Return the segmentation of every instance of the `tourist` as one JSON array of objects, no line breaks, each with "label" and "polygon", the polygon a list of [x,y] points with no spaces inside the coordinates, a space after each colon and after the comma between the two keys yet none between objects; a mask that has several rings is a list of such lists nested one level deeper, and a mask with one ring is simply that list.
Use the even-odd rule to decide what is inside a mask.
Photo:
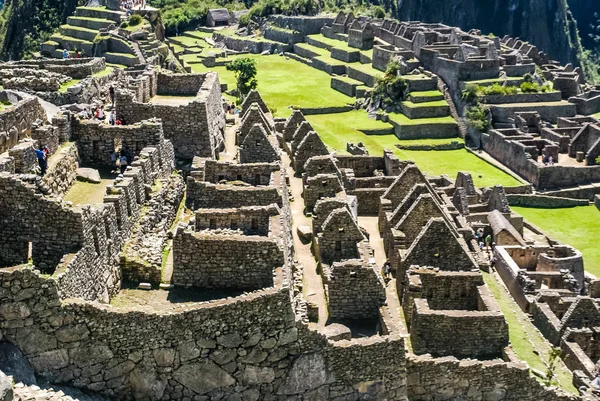
[{"label": "tourist", "polygon": [[554,161],[552,156],[550,156],[552,155],[548,156],[548,164],[549,166],[553,166],[554,165]]},{"label": "tourist", "polygon": [[75,53],[75,59],[79,59],[80,58],[80,54],[78,50],[76,50]]},{"label": "tourist", "polygon": [[105,120],[106,117],[103,108],[103,106],[101,106],[97,109],[95,117],[99,120],[101,121]]},{"label": "tourist", "polygon": [[235,105],[232,101],[230,108],[230,114],[234,114],[236,109]]},{"label": "tourist", "polygon": [[120,172],[122,175],[126,171],[128,164],[128,160],[126,156],[124,151],[121,151],[121,155],[119,159]]},{"label": "tourist", "polygon": [[110,86],[109,91],[110,100],[112,104],[113,108],[115,104],[115,90],[114,86]]},{"label": "tourist", "polygon": [[384,265],[384,278],[388,280],[392,278],[391,273],[391,264],[389,260],[386,260],[385,264]]},{"label": "tourist", "polygon": [[109,124],[111,125],[115,125],[116,121],[116,114],[115,110],[112,110],[109,115]]},{"label": "tourist", "polygon": [[492,242],[492,238],[490,234],[488,234],[485,238],[485,242],[486,250],[489,250],[490,247]]},{"label": "tourist", "polygon": [[67,49],[64,49],[63,52],[63,59],[68,59],[69,57],[69,53]]},{"label": "tourist", "polygon": [[121,119],[117,119],[116,118],[115,125],[120,125],[118,126],[122,125],[122,121]]},{"label": "tourist", "polygon": [[46,161],[49,157],[50,150],[48,146],[47,145],[43,147],[43,151],[45,155],[45,156]]},{"label": "tourist", "polygon": [[116,172],[117,170],[117,161],[119,158],[119,152],[120,151],[116,150],[111,154],[111,165],[112,171],[110,172]]},{"label": "tourist", "polygon": [[47,157],[45,152],[44,151],[44,146],[40,145],[38,150],[34,148],[34,151],[35,150],[39,166],[41,171],[41,175],[44,176],[46,172],[47,168]]}]

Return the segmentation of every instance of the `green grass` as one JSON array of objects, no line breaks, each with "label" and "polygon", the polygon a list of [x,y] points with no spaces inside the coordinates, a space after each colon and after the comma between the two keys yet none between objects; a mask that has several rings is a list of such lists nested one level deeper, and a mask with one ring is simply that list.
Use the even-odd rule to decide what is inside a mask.
[{"label": "green grass", "polygon": [[501,184],[505,186],[513,186],[522,184],[521,182],[501,170],[463,149],[443,151],[423,151],[401,150],[395,147],[396,144],[413,145],[421,144],[426,145],[436,145],[450,143],[454,141],[462,142],[462,138],[411,140],[400,140],[394,135],[367,135],[359,131],[359,129],[380,129],[389,127],[388,124],[368,118],[366,111],[354,111],[343,113],[305,116],[327,146],[341,154],[346,154],[346,142],[362,142],[372,155],[382,155],[384,148],[392,149],[401,160],[412,160],[423,170],[432,175],[448,174],[453,180],[459,171],[467,171],[472,174],[475,185],[479,187]]},{"label": "green grass", "polygon": [[187,36],[192,36],[196,38],[201,39],[209,37],[212,37],[212,33],[197,31],[187,31],[183,34]]},{"label": "green grass", "polygon": [[[258,90],[268,106],[277,108],[276,117],[288,117],[291,113],[290,105],[307,108],[341,106],[353,103],[353,99],[331,88],[330,84],[331,76],[326,73],[294,60],[275,55],[264,56],[251,54],[244,54],[236,57],[248,57],[257,61],[257,72]],[[231,89],[235,87],[235,78],[233,73],[226,70],[226,66],[206,67],[201,64],[193,64],[191,67],[194,72],[214,71],[218,73],[221,83],[227,83]]]},{"label": "green grass", "polygon": [[403,105],[410,108],[414,108],[433,107],[445,107],[449,106],[449,105],[446,100],[438,100],[440,101],[435,101],[418,103],[414,103],[409,101],[403,102]]},{"label": "green grass", "polygon": [[415,119],[411,119],[403,114],[397,113],[389,113],[389,119],[401,125],[410,125],[433,124],[455,124],[456,122],[452,116],[440,117],[429,118]]},{"label": "green grass", "polygon": [[[547,342],[538,330],[533,325],[525,313],[523,313],[507,291],[494,275],[484,272],[482,272],[485,281],[504,315],[509,327],[509,339],[512,347],[517,356],[522,360],[528,363],[530,367],[545,373],[547,369],[545,363],[547,361],[551,345]],[[555,372],[557,376],[558,385],[565,390],[571,393],[578,394],[572,383],[572,373],[561,363],[559,363]]]},{"label": "green grass", "polygon": [[431,90],[433,91],[416,91],[410,92],[410,95],[417,97],[438,97],[443,95],[440,91],[436,90]]},{"label": "green grass", "polygon": [[173,37],[169,38],[169,41],[187,48],[188,47],[203,47],[203,44],[207,44],[206,43],[203,39],[199,38],[194,38],[186,36],[176,36],[178,37]]},{"label": "green grass", "polygon": [[358,62],[354,62],[356,63],[348,63],[346,64],[347,66],[364,73],[374,77],[382,77],[384,73],[384,72],[378,70],[372,67],[372,64],[362,64]]},{"label": "green grass", "polygon": [[93,74],[94,77],[101,77],[109,75],[114,71],[114,68],[110,66],[108,66],[103,70]]},{"label": "green grass", "polygon": [[106,186],[115,180],[110,179],[102,179],[102,183],[95,184],[76,180],[68,192],[64,195],[63,200],[72,202],[74,205],[103,203],[104,196],[106,192]]},{"label": "green grass", "polygon": [[598,114],[597,112],[594,116],[598,118],[600,118],[600,111]]},{"label": "green grass", "polygon": [[59,89],[59,92],[62,93],[66,93],[68,88],[72,86],[73,86],[81,81],[81,79],[70,79],[72,80],[63,83]]},{"label": "green grass", "polygon": [[110,63],[106,63],[106,66],[109,67],[123,69],[127,69],[128,67],[128,66],[120,64]]},{"label": "green grass", "polygon": [[360,52],[361,50],[356,48],[350,47],[347,42],[340,41],[335,39],[331,39],[326,37],[321,34],[315,34],[311,35],[307,35],[312,39],[317,40],[317,41],[333,47],[342,50],[350,52]]},{"label": "green grass", "polygon": [[330,56],[330,51],[326,49],[311,45],[307,43],[298,43],[295,45],[302,49],[309,50],[322,56]]},{"label": "green grass", "polygon": [[594,275],[600,278],[600,248],[597,241],[600,236],[600,212],[594,205],[569,208],[548,209],[536,208],[512,207],[512,210],[520,214],[526,219],[543,230],[545,234],[552,238],[574,247],[583,253],[585,270]]}]

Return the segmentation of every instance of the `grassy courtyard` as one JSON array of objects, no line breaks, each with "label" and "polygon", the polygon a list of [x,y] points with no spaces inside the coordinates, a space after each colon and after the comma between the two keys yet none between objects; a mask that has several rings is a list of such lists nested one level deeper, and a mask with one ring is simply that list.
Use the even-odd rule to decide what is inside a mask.
[{"label": "grassy courtyard", "polygon": [[548,209],[536,208],[513,207],[512,210],[520,214],[526,219],[543,230],[545,234],[552,238],[574,247],[583,253],[585,270],[600,278],[600,248],[596,240],[600,237],[600,212],[594,205],[569,208]]},{"label": "grassy courtyard", "polygon": [[385,148],[392,149],[401,160],[412,160],[424,171],[432,175],[448,174],[453,180],[459,171],[467,171],[472,174],[475,185],[479,187],[500,184],[507,186],[513,186],[522,184],[521,182],[499,169],[465,150],[429,151],[399,150],[395,145],[400,143],[405,145],[426,144],[431,145],[449,143],[453,141],[463,141],[459,138],[412,140],[399,140],[394,134],[384,135],[367,135],[359,130],[364,129],[383,129],[389,127],[389,124],[368,118],[366,111],[355,111],[345,113],[312,115],[306,117],[328,147],[341,153],[346,153],[346,142],[362,142],[372,155],[381,155]]},{"label": "grassy courtyard", "polygon": [[[322,107],[343,106],[354,102],[354,99],[331,88],[330,83],[331,77],[326,73],[294,60],[276,55],[269,55],[265,56],[252,54],[242,56],[255,59],[257,63],[257,72],[258,90],[269,107],[276,110],[275,117],[288,117],[291,113],[290,105],[307,108]],[[219,73],[221,83],[227,83],[232,89],[235,85],[235,77],[231,71],[227,71],[225,66],[211,67],[206,67],[201,64],[193,64],[192,68],[194,72],[214,71]]]}]

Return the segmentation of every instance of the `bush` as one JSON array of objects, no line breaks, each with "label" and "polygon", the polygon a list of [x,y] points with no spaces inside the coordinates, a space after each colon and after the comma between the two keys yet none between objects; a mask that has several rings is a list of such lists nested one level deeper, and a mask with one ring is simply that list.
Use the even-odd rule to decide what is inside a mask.
[{"label": "bush", "polygon": [[467,84],[466,88],[463,90],[461,96],[462,100],[468,103],[471,103],[477,100],[478,94],[480,88],[481,87],[475,84]]},{"label": "bush", "polygon": [[375,87],[371,95],[373,100],[380,100],[384,107],[393,107],[399,104],[404,98],[407,88],[407,84],[404,78],[399,75],[400,63],[396,60],[392,60],[388,65],[383,78],[378,79]]},{"label": "bush", "polygon": [[467,109],[466,113],[466,117],[468,125],[473,129],[483,133],[487,131],[490,127],[489,114],[489,109],[481,105],[477,105],[471,107]]},{"label": "bush", "polygon": [[251,18],[249,13],[243,15],[241,15],[238,21],[238,23],[240,27],[244,27],[248,26],[249,23]]},{"label": "bush", "polygon": [[142,22],[142,18],[141,15],[137,14],[134,14],[129,17],[129,24],[130,26],[134,26],[138,25]]},{"label": "bush", "polygon": [[120,25],[121,28],[127,28],[129,25],[127,21],[123,21]]},{"label": "bush", "polygon": [[386,13],[383,7],[381,6],[374,6],[371,10],[372,17],[377,18],[385,18],[386,14]]},{"label": "bush", "polygon": [[540,86],[536,83],[524,81],[520,86],[521,91],[524,93],[536,93],[540,92]]}]

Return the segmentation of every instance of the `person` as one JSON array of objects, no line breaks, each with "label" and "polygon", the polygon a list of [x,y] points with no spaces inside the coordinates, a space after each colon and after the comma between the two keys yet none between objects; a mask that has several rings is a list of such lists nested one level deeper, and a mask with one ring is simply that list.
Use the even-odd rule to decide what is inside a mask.
[{"label": "person", "polygon": [[49,157],[49,154],[50,150],[48,146],[46,146],[48,145],[44,146],[43,151],[45,155],[45,156],[46,161]]},{"label": "person", "polygon": [[552,156],[548,156],[548,164],[549,166],[553,166],[554,165],[554,161]]},{"label": "person", "polygon": [[115,90],[114,86],[110,86],[109,91],[110,100],[112,104],[113,108],[115,104]]},{"label": "person", "polygon": [[78,50],[76,50],[75,53],[75,59],[79,59],[80,58],[80,54]]},{"label": "person", "polygon": [[97,119],[102,121],[105,120],[106,117],[103,109],[103,105],[102,107],[101,105],[97,111],[96,117]]},{"label": "person", "polygon": [[88,108],[84,108],[81,112],[81,114],[80,112],[82,118],[85,119],[89,119],[90,117],[89,113],[87,109]]},{"label": "person", "polygon": [[47,168],[46,152],[45,154],[44,149],[44,148],[41,144],[38,149],[35,149],[36,154],[39,166],[41,171],[41,175],[44,176],[46,172]]},{"label": "person", "polygon": [[112,110],[109,115],[109,117],[108,121],[110,125],[115,125],[116,119],[115,110]]},{"label": "person", "polygon": [[119,152],[120,151],[116,150],[111,154],[111,163],[112,171],[117,171],[117,161],[119,158]]},{"label": "person", "polygon": [[63,51],[63,59],[68,59],[69,57],[69,53],[67,49],[65,48]]},{"label": "person", "polygon": [[115,124],[116,125],[122,125],[122,120],[120,119],[116,119]]},{"label": "person", "polygon": [[121,151],[121,155],[119,161],[120,169],[120,173],[123,175],[126,170],[128,165],[128,161],[124,151]]},{"label": "person", "polygon": [[389,260],[386,260],[385,264],[384,265],[384,275],[385,279],[391,279],[391,264]]},{"label": "person", "polygon": [[230,107],[230,113],[233,114],[234,114],[234,112],[236,108],[235,109],[235,105],[232,101],[232,103]]},{"label": "person", "polygon": [[489,234],[485,237],[485,241],[486,249],[490,250],[489,249],[490,247],[492,242],[492,238],[490,234]]}]

